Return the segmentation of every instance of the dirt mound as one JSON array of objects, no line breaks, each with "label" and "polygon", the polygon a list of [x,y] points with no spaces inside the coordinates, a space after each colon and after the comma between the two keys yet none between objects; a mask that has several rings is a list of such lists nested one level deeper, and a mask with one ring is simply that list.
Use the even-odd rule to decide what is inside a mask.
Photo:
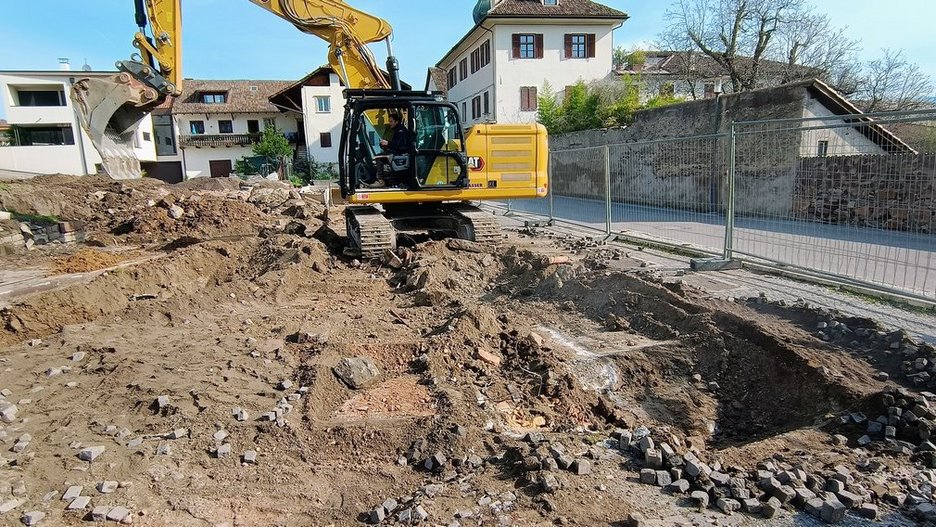
[{"label": "dirt mound", "polygon": [[115,266],[126,259],[128,255],[120,255],[92,249],[82,249],[73,254],[54,259],[52,270],[54,274],[84,273],[109,268]]},{"label": "dirt mound", "polygon": [[[113,235],[121,236],[126,243],[149,243],[166,241],[182,237],[211,238],[225,236],[236,236],[257,234],[262,228],[272,223],[273,219],[256,208],[243,202],[222,198],[195,196],[186,199],[176,201],[168,207],[156,205],[137,210],[135,214],[113,227],[110,231]],[[177,210],[178,217],[171,216]]]},{"label": "dirt mound", "polygon": [[183,189],[187,191],[221,191],[223,192],[236,191],[240,189],[242,182],[239,178],[195,178],[169,186],[169,188],[173,190]]}]

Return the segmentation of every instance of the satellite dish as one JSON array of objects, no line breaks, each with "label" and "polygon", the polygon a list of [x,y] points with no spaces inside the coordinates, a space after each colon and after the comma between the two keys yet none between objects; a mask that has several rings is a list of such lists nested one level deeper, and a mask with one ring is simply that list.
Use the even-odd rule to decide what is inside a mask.
[{"label": "satellite dish", "polygon": [[83,66],[82,67],[82,71],[86,72],[90,72],[92,71],[92,67],[88,64],[86,58]]}]

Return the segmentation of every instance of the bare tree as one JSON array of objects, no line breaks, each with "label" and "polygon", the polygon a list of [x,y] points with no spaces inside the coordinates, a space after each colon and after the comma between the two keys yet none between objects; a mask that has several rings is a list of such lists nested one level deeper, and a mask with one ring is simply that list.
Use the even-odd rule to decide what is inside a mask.
[{"label": "bare tree", "polygon": [[918,65],[908,61],[902,51],[883,49],[883,57],[868,62],[856,93],[855,98],[866,112],[913,110],[926,107],[931,103],[926,100],[932,94],[934,89],[932,79],[921,71]]},{"label": "bare tree", "polygon": [[785,64],[782,81],[789,82],[814,77],[820,77],[842,93],[848,95],[856,91],[861,71],[861,64],[857,57],[860,50],[860,41],[846,37],[847,27],[836,29],[832,24],[828,15],[815,13],[810,6],[801,13],[801,19],[795,23],[787,24],[781,28],[777,42],[778,46],[776,53],[784,53],[783,57],[776,57]]},{"label": "bare tree", "polygon": [[729,77],[734,92],[750,90],[757,88],[762,62],[770,57],[774,39],[783,28],[801,19],[805,9],[803,0],[676,0],[675,5],[666,13],[671,25],[665,30],[663,40],[678,40],[679,35],[685,35],[694,46],[721,66]]},{"label": "bare tree", "polygon": [[857,60],[858,41],[847,38],[844,29],[834,29],[828,16],[814,12],[813,7],[804,0],[676,0],[666,14],[670,24],[660,36],[660,42],[671,43],[687,42],[691,49],[702,53],[718,64],[729,78],[733,91],[747,91],[763,86],[819,76],[847,93],[854,92],[859,64]]}]

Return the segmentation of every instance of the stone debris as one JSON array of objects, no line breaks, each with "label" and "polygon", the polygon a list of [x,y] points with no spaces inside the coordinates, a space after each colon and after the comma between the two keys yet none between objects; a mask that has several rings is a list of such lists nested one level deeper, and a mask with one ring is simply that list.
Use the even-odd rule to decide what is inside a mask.
[{"label": "stone debris", "polygon": [[73,485],[67,488],[62,497],[62,501],[70,501],[81,495],[83,488],[82,486]]},{"label": "stone debris", "polygon": [[256,464],[257,460],[257,452],[254,450],[248,450],[243,453],[242,460],[244,464]]},{"label": "stone debris", "polygon": [[21,519],[22,523],[27,526],[36,526],[45,518],[46,514],[45,512],[37,511],[32,511],[24,513]]},{"label": "stone debris", "polygon": [[106,515],[106,519],[112,521],[119,523],[129,523],[128,520],[131,519],[130,512],[126,507],[119,506],[111,509]]},{"label": "stone debris", "polygon": [[249,418],[249,414],[246,411],[239,407],[232,408],[232,415],[237,421],[241,422],[245,421]]},{"label": "stone debris", "polygon": [[167,395],[160,395],[156,400],[155,404],[158,409],[161,410],[168,408],[170,404],[170,397]]},{"label": "stone debris", "polygon": [[230,443],[226,443],[221,445],[216,449],[215,454],[216,458],[228,457],[232,452],[232,447]]},{"label": "stone debris", "polygon": [[106,448],[103,446],[94,446],[85,448],[79,451],[78,456],[82,461],[92,462],[105,452]]},{"label": "stone debris", "polygon": [[103,481],[96,486],[97,490],[102,494],[110,494],[116,492],[120,484],[116,481]]},{"label": "stone debris", "polygon": [[84,510],[90,505],[91,498],[86,496],[78,496],[72,500],[69,504],[66,509],[70,511],[80,510]]},{"label": "stone debris", "polygon": [[26,500],[18,498],[13,498],[0,503],[0,514],[5,514],[17,508],[26,503]]},{"label": "stone debris", "polygon": [[15,422],[17,415],[18,409],[16,405],[8,402],[4,400],[5,401],[0,401],[0,419],[5,423],[9,424]]},{"label": "stone debris", "polygon": [[365,388],[374,383],[380,372],[375,363],[370,358],[364,357],[354,357],[352,358],[343,358],[333,369],[335,375],[345,384],[350,388],[357,390]]}]

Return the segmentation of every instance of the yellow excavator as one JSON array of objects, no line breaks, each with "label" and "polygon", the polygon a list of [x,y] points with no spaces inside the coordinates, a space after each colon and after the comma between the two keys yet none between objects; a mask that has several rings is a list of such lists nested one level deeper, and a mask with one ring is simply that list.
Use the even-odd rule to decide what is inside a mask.
[{"label": "yellow excavator", "polygon": [[[341,195],[349,204],[345,212],[349,240],[366,258],[379,257],[386,249],[396,248],[397,231],[430,231],[488,244],[495,243],[502,236],[494,218],[469,203],[475,201],[546,197],[548,189],[547,169],[548,157],[547,131],[539,124],[479,124],[463,131],[457,106],[436,92],[401,90],[399,65],[391,47],[392,29],[387,21],[354,8],[340,0],[249,0],[256,5],[293,24],[300,31],[324,39],[329,45],[328,62],[344,83],[345,105],[338,160]],[[137,31],[132,44],[138,51],[130,59],[117,62],[118,74],[104,79],[79,79],[71,91],[82,125],[102,157],[105,172],[116,179],[140,177],[142,173],[131,142],[141,119],[168,98],[182,94],[182,0],[134,0]],[[407,136],[405,151],[383,152],[381,142],[390,131],[386,116],[401,115]],[[386,72],[379,66],[367,44],[386,41],[388,55]]]}]

